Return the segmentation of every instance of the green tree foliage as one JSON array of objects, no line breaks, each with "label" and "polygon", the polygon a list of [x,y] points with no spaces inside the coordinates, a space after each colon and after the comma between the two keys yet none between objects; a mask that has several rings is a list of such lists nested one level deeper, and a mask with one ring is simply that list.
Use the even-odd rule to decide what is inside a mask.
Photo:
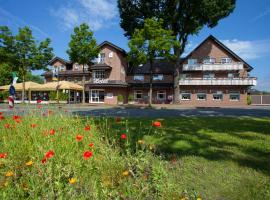
[{"label": "green tree foliage", "polygon": [[126,36],[130,38],[135,31],[136,28],[142,28],[146,18],[151,18],[153,17],[164,20],[164,28],[167,29],[172,30],[175,38],[179,43],[173,47],[175,76],[174,90],[174,101],[179,102],[179,90],[180,62],[180,58],[184,51],[190,35],[198,34],[201,29],[205,26],[212,28],[216,26],[221,19],[228,16],[235,9],[235,0],[146,0],[118,0],[118,6],[121,20],[120,25],[124,30]]},{"label": "green tree foliage", "polygon": [[28,27],[19,28],[18,34],[14,36],[12,34],[8,27],[4,26],[0,26],[0,56],[4,58],[4,62],[6,62],[10,64],[12,70],[18,71],[23,83],[22,99],[24,102],[25,90],[25,84],[26,76],[31,70],[46,69],[47,67],[47,63],[52,59],[53,55],[53,49],[49,46],[51,41],[48,38],[41,42],[37,42],[33,37],[31,29]]},{"label": "green tree foliage", "polygon": [[85,76],[84,74],[86,65],[90,66],[92,62],[92,60],[98,57],[99,52],[99,48],[95,39],[92,32],[87,24],[83,23],[79,27],[75,27],[74,30],[74,34],[71,35],[71,40],[69,43],[69,48],[67,51],[69,57],[72,62],[77,63],[83,66],[83,104],[85,101],[85,90],[84,92],[85,84]]},{"label": "green tree foliage", "polygon": [[7,85],[11,83],[12,81],[12,76],[10,68],[11,68],[9,64],[7,63],[3,63],[1,64],[0,65],[0,86]]},{"label": "green tree foliage", "polygon": [[166,30],[162,28],[163,20],[158,21],[153,18],[151,19],[146,19],[144,25],[141,29],[136,29],[129,42],[129,46],[130,50],[128,57],[131,62],[137,65],[143,63],[143,64],[149,61],[150,65],[150,87],[149,104],[151,107],[152,99],[152,85],[153,67],[153,63],[155,58],[159,57],[170,58],[170,51],[173,46],[175,42],[174,38],[172,35],[172,31]]}]

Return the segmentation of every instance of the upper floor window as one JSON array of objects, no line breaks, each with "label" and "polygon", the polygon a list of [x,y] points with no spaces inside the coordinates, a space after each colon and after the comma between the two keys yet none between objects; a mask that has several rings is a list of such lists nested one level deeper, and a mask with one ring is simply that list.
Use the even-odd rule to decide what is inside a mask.
[{"label": "upper floor window", "polygon": [[216,60],[215,58],[207,57],[209,58],[205,58],[203,61],[204,64],[213,64],[217,61]]},{"label": "upper floor window", "polygon": [[228,73],[228,78],[238,78],[239,76],[239,74],[237,73]]},{"label": "upper floor window", "polygon": [[108,56],[109,58],[113,58],[113,52],[110,52]]},{"label": "upper floor window", "polygon": [[155,81],[159,81],[163,80],[164,77],[163,74],[157,74],[153,75],[153,80]]},{"label": "upper floor window", "polygon": [[181,74],[180,77],[180,79],[187,79],[191,78],[191,74]]},{"label": "upper floor window", "polygon": [[228,57],[223,57],[225,58],[221,58],[221,64],[224,64],[231,63],[232,59]]},{"label": "upper floor window", "polygon": [[105,70],[93,70],[93,78],[96,79],[104,79],[105,77]]},{"label": "upper floor window", "polygon": [[188,65],[193,65],[197,64],[197,59],[188,59]]},{"label": "upper floor window", "polygon": [[134,80],[143,81],[144,79],[144,75],[134,75]]},{"label": "upper floor window", "polygon": [[87,71],[89,70],[89,66],[88,65],[84,65],[84,70]]},{"label": "upper floor window", "polygon": [[105,63],[105,53],[100,53],[100,63]]},{"label": "upper floor window", "polygon": [[213,73],[204,73],[203,75],[203,79],[213,79],[215,76],[215,74]]}]

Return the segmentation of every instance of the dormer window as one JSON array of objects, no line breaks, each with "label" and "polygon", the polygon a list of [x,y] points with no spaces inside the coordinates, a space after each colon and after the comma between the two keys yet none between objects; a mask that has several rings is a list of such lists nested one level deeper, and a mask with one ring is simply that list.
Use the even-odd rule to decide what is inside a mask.
[{"label": "dormer window", "polygon": [[93,70],[93,78],[96,79],[104,79],[105,77],[105,70]]},{"label": "dormer window", "polygon": [[204,64],[213,64],[217,61],[216,60],[215,58],[207,57],[209,58],[205,58],[203,61]]},{"label": "dormer window", "polygon": [[164,77],[163,74],[156,74],[154,75],[153,76],[153,80],[156,81],[162,81]]},{"label": "dormer window", "polygon": [[137,81],[143,81],[144,80],[144,76],[142,75],[134,75],[134,80]]},{"label": "dormer window", "polygon": [[221,58],[221,64],[224,64],[231,63],[232,59],[228,57],[223,57],[225,58]]},{"label": "dormer window", "polygon": [[188,65],[196,65],[197,63],[197,59],[188,59]]},{"label": "dormer window", "polygon": [[74,65],[74,70],[79,70],[79,65],[77,64]]}]

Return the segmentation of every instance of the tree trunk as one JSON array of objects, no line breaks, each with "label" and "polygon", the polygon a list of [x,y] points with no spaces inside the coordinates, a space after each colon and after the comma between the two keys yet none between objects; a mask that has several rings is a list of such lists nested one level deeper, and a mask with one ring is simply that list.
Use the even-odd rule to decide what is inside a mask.
[{"label": "tree trunk", "polygon": [[181,103],[180,102],[180,87],[179,83],[180,75],[180,64],[178,60],[175,64],[174,69],[174,96],[173,96],[174,98],[173,99],[175,104]]},{"label": "tree trunk", "polygon": [[22,78],[22,82],[23,80],[22,87],[22,103],[26,102],[25,101],[24,98],[25,100],[25,76],[23,73]]},{"label": "tree trunk", "polygon": [[150,80],[149,85],[150,83],[149,88],[149,106],[152,106],[152,86],[153,78],[152,80],[153,72],[153,61],[154,60],[150,59],[150,75],[149,73],[150,77]]},{"label": "tree trunk", "polygon": [[82,79],[83,85],[82,98],[82,103],[85,104],[85,68],[83,64],[83,75]]}]

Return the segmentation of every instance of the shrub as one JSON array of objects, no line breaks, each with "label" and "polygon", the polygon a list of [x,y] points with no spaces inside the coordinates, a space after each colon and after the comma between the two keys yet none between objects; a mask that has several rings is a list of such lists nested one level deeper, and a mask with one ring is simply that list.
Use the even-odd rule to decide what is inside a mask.
[{"label": "shrub", "polygon": [[128,97],[128,101],[130,102],[134,101],[134,97],[131,93]]},{"label": "shrub", "polygon": [[9,95],[9,92],[7,91],[1,91],[0,94],[0,101],[3,101],[7,99]]},{"label": "shrub", "polygon": [[[64,93],[61,91],[59,91],[59,100],[62,101],[67,101],[68,99],[68,94]],[[49,99],[52,100],[57,100],[57,91],[51,91],[49,94]]]},{"label": "shrub", "polygon": [[252,101],[251,96],[249,94],[247,97],[247,105],[251,105]]},{"label": "shrub", "polygon": [[123,98],[124,100],[123,95],[118,95],[117,98],[118,102],[123,102]]}]

